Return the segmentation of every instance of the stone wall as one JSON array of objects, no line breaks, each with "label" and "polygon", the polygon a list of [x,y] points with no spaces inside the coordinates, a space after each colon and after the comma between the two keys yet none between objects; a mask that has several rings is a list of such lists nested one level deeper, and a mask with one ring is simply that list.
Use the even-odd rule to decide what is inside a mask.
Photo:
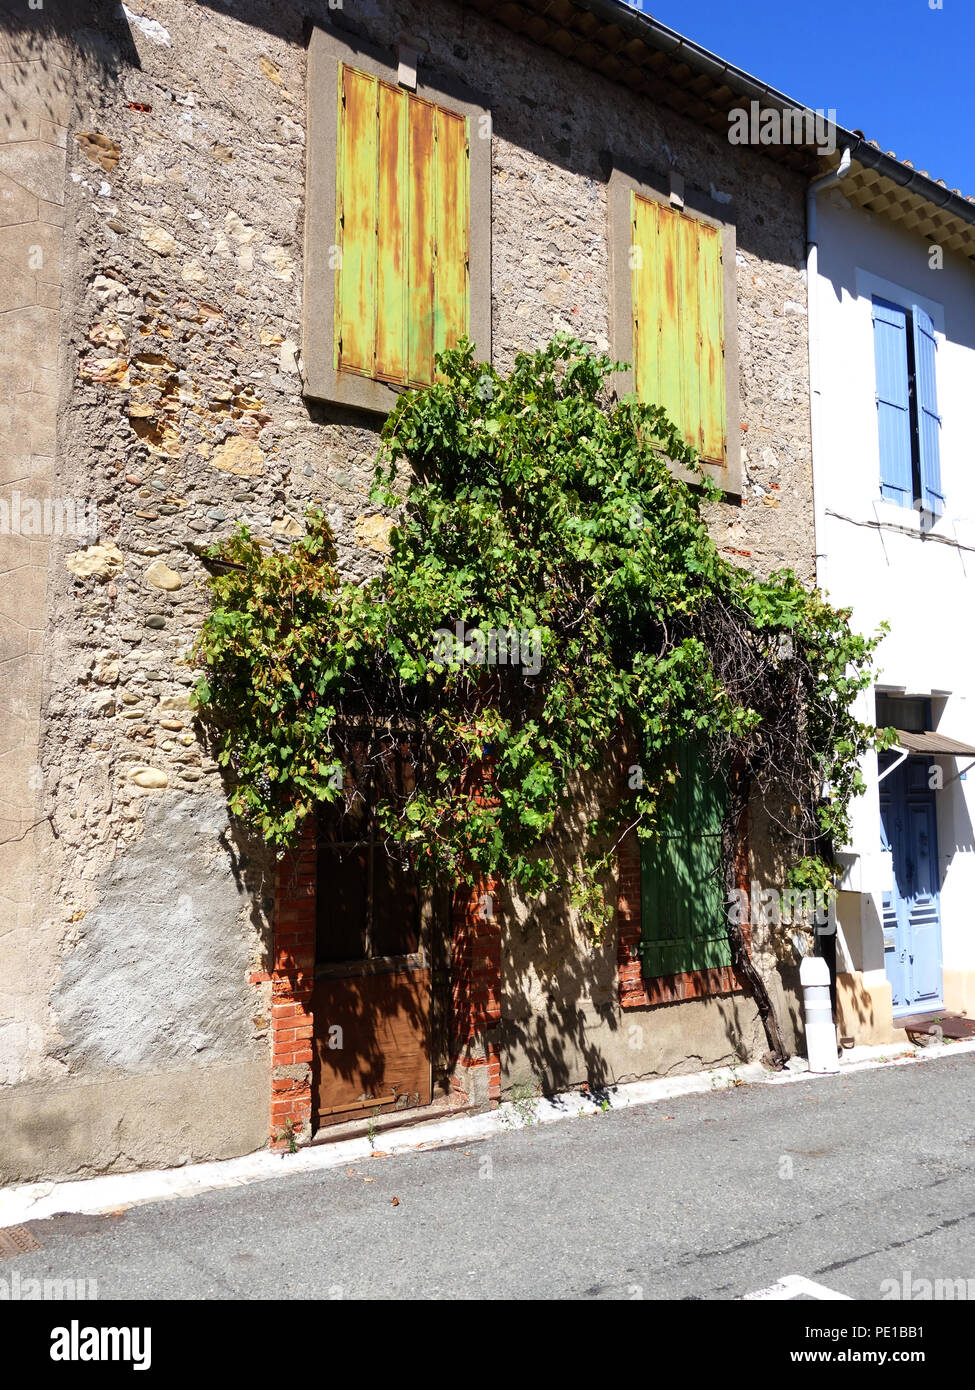
[{"label": "stone wall", "polygon": [[[132,0],[128,21],[115,6],[87,14],[83,33],[60,37],[77,102],[0,148],[0,257],[16,259],[30,224],[55,277],[57,223],[67,225],[59,324],[51,302],[57,279],[6,275],[2,293],[34,296],[9,306],[27,345],[14,365],[15,398],[0,407],[35,434],[36,488],[97,506],[97,534],[6,547],[0,602],[5,657],[18,663],[16,751],[4,821],[18,863],[38,868],[30,893],[12,887],[0,1013],[0,1124],[20,1137],[7,1149],[6,1179],[225,1155],[267,1142],[273,862],[227,823],[222,782],[187,708],[193,673],[184,658],[206,609],[199,549],[244,520],[273,547],[297,533],[307,504],[321,501],[336,530],[342,574],[364,577],[382,560],[385,524],[368,501],[376,422],[302,400],[300,367],[305,114],[304,13],[316,5]],[[709,519],[719,546],[763,574],[787,563],[813,577],[801,179],[446,1],[373,0],[333,10],[319,0],[318,17],[352,24],[381,45],[409,32],[427,41],[426,68],[467,84],[491,107],[493,122],[493,355],[499,368],[561,328],[610,349],[606,182],[612,157],[662,169],[673,161],[690,183],[736,199],[744,487],[742,505],[716,505]],[[569,1081],[614,1047],[622,1026],[601,999],[613,970],[586,946],[565,905],[550,904],[544,935],[514,911],[503,958],[515,977],[501,1014],[517,995],[545,1020],[545,989],[523,989],[544,956],[580,1018],[577,1047],[562,1016]],[[614,1076],[668,1070],[676,1055],[718,1057],[733,1028],[757,1046],[753,1013],[736,1024],[742,1001],[700,1003],[708,1046],[695,1047],[684,1005],[647,1015],[648,1046],[609,1065]],[[57,452],[52,443],[54,386],[60,391]],[[37,768],[30,797],[24,790],[27,765]],[[42,690],[39,634],[46,629]]]}]

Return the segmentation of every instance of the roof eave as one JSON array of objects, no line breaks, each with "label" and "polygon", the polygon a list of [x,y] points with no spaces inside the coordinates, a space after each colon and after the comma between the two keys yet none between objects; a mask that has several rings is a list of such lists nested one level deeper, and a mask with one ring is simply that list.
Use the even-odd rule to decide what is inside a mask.
[{"label": "roof eave", "polygon": [[[667,56],[672,62],[685,64],[697,74],[703,74],[745,100],[755,100],[768,107],[817,115],[811,109],[644,13],[633,9],[623,0],[567,0],[576,11],[589,13],[604,25]],[[922,199],[934,209],[975,227],[975,203],[875,147],[862,135],[827,120],[826,129],[828,143],[835,146],[836,153],[825,154],[821,148],[810,144],[791,147],[796,151],[801,150],[824,172],[836,166],[843,148],[850,148],[852,160]],[[496,21],[522,31],[530,20],[560,26],[568,36],[586,42],[592,37],[574,30],[557,12],[567,7],[550,1],[538,7],[532,0],[511,0],[485,7]],[[526,25],[520,26],[513,23],[515,12],[525,17]],[[483,9],[477,0],[460,0],[461,4]],[[762,154],[771,155],[773,147],[761,147]]]}]

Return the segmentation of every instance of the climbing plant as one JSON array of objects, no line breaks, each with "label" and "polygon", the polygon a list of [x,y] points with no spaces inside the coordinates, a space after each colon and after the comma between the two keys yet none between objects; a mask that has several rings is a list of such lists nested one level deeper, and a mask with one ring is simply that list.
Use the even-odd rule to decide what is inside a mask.
[{"label": "climbing plant", "polygon": [[[267,552],[244,527],[210,550],[212,606],[194,649],[204,673],[194,697],[231,779],[231,808],[275,846],[289,845],[316,804],[348,795],[349,747],[361,728],[422,731],[423,769],[406,794],[379,804],[387,842],[429,875],[471,881],[488,872],[531,896],[557,885],[553,839],[585,775],[616,770],[624,791],[605,797],[568,888],[597,936],[609,918],[601,884],[622,835],[654,836],[676,779],[678,751],[692,742],[727,787],[723,864],[730,891],[743,808],[757,795],[772,806],[796,887],[829,887],[835,846],[848,839],[850,801],[861,786],[858,762],[877,734],[855,716],[855,698],[870,682],[874,639],[853,633],[848,614],[784,569],[762,580],[722,557],[707,530],[707,509],[721,496],[662,409],[613,396],[609,381],[618,364],[564,335],[541,351],[520,354],[507,375],[477,361],[468,342],[440,356],[437,385],[403,395],[383,426],[372,499],[395,517],[384,570],[366,583],[341,582],[330,528],[320,509],[309,512],[306,535],[284,552]],[[740,928],[729,922],[733,958],[756,992],[774,1052],[782,1048],[762,981],[749,960]],[[489,770],[490,796],[476,773]]]}]

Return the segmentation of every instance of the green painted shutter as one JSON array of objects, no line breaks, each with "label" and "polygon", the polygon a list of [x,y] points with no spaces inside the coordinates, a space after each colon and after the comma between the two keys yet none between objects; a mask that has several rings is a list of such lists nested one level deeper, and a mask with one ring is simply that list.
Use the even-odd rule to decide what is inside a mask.
[{"label": "green painted shutter", "polygon": [[434,354],[454,344],[469,331],[469,155],[467,119],[343,64],[341,71],[337,151],[337,243],[342,253],[336,269],[335,318],[335,367],[395,384],[426,386],[434,380]]},{"label": "green painted shutter", "polygon": [[375,332],[377,299],[378,217],[378,82],[373,78],[343,66],[341,71],[337,177],[337,243],[342,252],[336,267],[336,367],[372,377],[375,364]]},{"label": "green painted shutter", "polygon": [[635,391],[642,401],[661,405],[705,462],[723,465],[726,458],[726,415],[724,350],[723,264],[720,230],[674,208],[633,192],[631,196],[631,263],[634,375]]},{"label": "green painted shutter", "polygon": [[675,797],[666,811],[660,839],[641,845],[641,952],[644,975],[649,978],[730,966],[731,952],[726,933],[723,878],[721,868],[721,828],[724,805],[724,790],[696,749],[682,749]]}]

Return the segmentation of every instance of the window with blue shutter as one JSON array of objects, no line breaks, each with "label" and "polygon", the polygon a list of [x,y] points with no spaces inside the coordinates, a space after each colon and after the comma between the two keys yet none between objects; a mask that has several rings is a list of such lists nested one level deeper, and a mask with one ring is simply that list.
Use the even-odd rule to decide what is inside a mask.
[{"label": "window with blue shutter", "polygon": [[906,507],[912,506],[914,496],[912,484],[913,468],[907,310],[878,298],[873,299],[873,313],[881,483],[881,496]]},{"label": "window with blue shutter", "polygon": [[912,309],[915,398],[920,490],[919,494],[925,509],[939,515],[944,511],[944,498],[941,487],[940,466],[940,419],[937,404],[936,365],[936,343],[933,323],[930,317],[920,306],[914,305]]},{"label": "window with blue shutter", "polygon": [[875,296],[872,305],[874,336],[881,490],[882,496],[904,507],[916,506],[934,514],[942,514],[944,503],[940,473],[940,419],[937,406],[936,363],[936,341],[933,322],[925,310],[918,305],[907,308]]}]

